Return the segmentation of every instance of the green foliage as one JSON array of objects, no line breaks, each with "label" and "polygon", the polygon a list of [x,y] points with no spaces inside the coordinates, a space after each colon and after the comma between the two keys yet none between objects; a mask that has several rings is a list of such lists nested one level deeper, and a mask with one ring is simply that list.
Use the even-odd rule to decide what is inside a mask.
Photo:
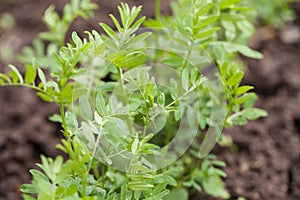
[{"label": "green foliage", "polygon": [[[89,1],[91,0],[71,0],[71,2],[65,5],[62,16],[61,18],[55,10],[55,7],[52,5],[46,10],[43,19],[44,24],[47,26],[48,30],[47,32],[40,33],[39,37],[34,40],[32,47],[28,46],[23,48],[22,53],[19,57],[19,60],[24,63],[31,63],[32,58],[37,57],[37,62],[40,67],[46,67],[51,70],[55,63],[53,59],[52,54],[58,52],[60,47],[64,45],[65,41],[66,34],[71,24],[77,17],[81,17],[87,19],[93,15],[93,10],[97,9],[97,5]],[[44,42],[49,42],[49,45],[45,46]]]},{"label": "green foliage", "polygon": [[[40,34],[40,40],[35,41],[32,48],[26,48],[23,55],[26,70],[24,75],[13,65],[9,65],[10,71],[6,74],[0,74],[0,86],[23,86],[35,89],[39,97],[46,101],[54,102],[60,107],[60,114],[51,118],[61,123],[65,139],[57,147],[69,156],[65,162],[60,155],[54,159],[42,156],[42,163],[38,165],[41,170],[30,170],[33,179],[31,184],[24,184],[21,189],[24,194],[24,199],[80,199],[84,200],[93,199],[115,200],[138,199],[154,200],[165,199],[183,200],[188,198],[190,194],[201,190],[214,197],[225,199],[231,198],[222,180],[227,175],[220,169],[226,165],[208,152],[220,138],[223,126],[239,125],[266,115],[266,111],[253,107],[257,96],[251,92],[252,86],[240,85],[244,75],[242,63],[237,59],[238,53],[254,58],[260,58],[262,54],[247,47],[246,43],[254,29],[239,1],[180,0],[172,3],[173,15],[163,17],[157,14],[157,18],[148,20],[138,17],[141,11],[141,6],[132,8],[123,3],[119,6],[120,22],[115,16],[110,15],[117,31],[103,23],[99,24],[106,34],[101,34],[96,31],[86,32],[88,39],[81,39],[76,32],[72,33],[70,42],[63,46],[64,36],[70,23],[78,16],[88,17],[96,6],[88,1],[73,1],[65,7],[61,20],[51,6],[46,12],[44,20],[50,32]],[[209,74],[205,73],[214,62],[216,70]],[[42,41],[50,42],[46,49]],[[140,31],[143,23],[148,29]],[[45,72],[44,68],[51,70],[49,75]]]},{"label": "green foliage", "polygon": [[250,0],[248,0],[244,3],[251,8],[254,13],[254,16],[258,16],[261,21],[262,25],[270,25],[275,27],[278,28],[282,27],[285,21],[292,20],[295,16],[295,15],[289,4],[289,3],[293,1],[283,0],[275,0],[271,1],[265,0],[258,0],[254,1]]}]

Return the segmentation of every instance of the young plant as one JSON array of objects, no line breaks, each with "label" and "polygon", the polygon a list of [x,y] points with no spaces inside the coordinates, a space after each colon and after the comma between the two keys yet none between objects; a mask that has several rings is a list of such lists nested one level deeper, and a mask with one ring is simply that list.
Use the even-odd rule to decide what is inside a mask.
[{"label": "young plant", "polygon": [[262,25],[270,25],[276,28],[279,28],[283,26],[285,21],[293,20],[295,18],[295,14],[291,8],[292,7],[288,4],[294,1],[296,2],[298,0],[277,0],[271,1],[261,0],[253,1],[249,0],[245,2],[252,10],[253,13],[254,11],[254,17],[258,18],[258,22]]},{"label": "young plant", "polygon": [[[64,37],[57,30],[59,23],[65,34],[67,25],[78,15],[86,12],[90,15],[95,6],[88,1],[73,0],[66,8],[61,20],[52,8],[48,9],[45,16],[50,32],[42,34],[41,38],[50,42],[46,52],[41,42],[35,42],[35,48],[25,50],[26,58],[26,71],[24,77],[13,64],[8,74],[0,74],[0,86],[21,86],[33,88],[43,100],[56,103],[60,109],[60,114],[51,117],[62,124],[62,132],[65,138],[57,147],[69,156],[65,162],[60,155],[53,159],[42,156],[42,163],[38,165],[42,171],[30,170],[33,179],[31,184],[24,184],[21,189],[25,200],[40,199],[103,199],[108,200],[145,199],[149,200],[168,199],[187,200],[192,193],[203,190],[214,197],[226,199],[230,197],[222,181],[226,174],[220,169],[225,163],[208,154],[216,142],[221,139],[222,127],[242,124],[262,116],[266,116],[266,112],[253,106],[257,95],[248,92],[253,87],[239,85],[244,75],[241,65],[236,56],[238,52],[249,57],[260,58],[261,54],[247,47],[245,42],[251,34],[246,31],[254,29],[243,13],[244,8],[236,1],[182,0],[173,3],[173,15],[161,17],[157,5],[156,18],[145,21],[145,17],[138,18],[142,7],[131,7],[123,3],[119,6],[120,22],[115,16],[110,15],[117,31],[103,23],[99,23],[105,34],[96,31],[86,32],[87,38],[82,39],[73,31],[70,43],[63,46]],[[45,72],[41,67],[50,69],[50,78],[46,78]],[[28,56],[33,58],[30,65],[27,60]],[[246,23],[248,30],[241,29]],[[143,23],[148,28],[140,28]]]}]

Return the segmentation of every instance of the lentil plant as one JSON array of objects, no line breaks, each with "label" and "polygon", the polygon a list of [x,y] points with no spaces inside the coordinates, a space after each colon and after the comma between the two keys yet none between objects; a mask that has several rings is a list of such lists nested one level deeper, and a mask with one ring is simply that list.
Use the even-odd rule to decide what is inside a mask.
[{"label": "lentil plant", "polygon": [[[253,58],[261,58],[262,54],[249,48],[246,43],[256,29],[247,18],[247,10],[239,1],[181,0],[172,3],[172,15],[160,16],[159,1],[156,1],[156,16],[153,20],[140,17],[141,6],[131,8],[123,2],[118,8],[120,18],[110,15],[115,27],[100,23],[103,34],[98,31],[86,32],[86,38],[80,38],[74,31],[69,42],[64,44],[66,31],[74,19],[79,16],[86,18],[92,15],[97,6],[88,0],[73,0],[66,5],[62,17],[57,14],[53,6],[48,7],[43,20],[50,31],[41,34],[31,47],[26,47],[20,57],[26,68],[24,76],[14,65],[9,65],[10,71],[6,74],[0,74],[0,85],[29,87],[37,91],[37,95],[45,101],[56,103],[60,109],[60,113],[51,117],[53,121],[61,122],[62,127],[61,131],[65,138],[56,147],[69,156],[66,161],[60,155],[55,158],[48,158],[41,156],[40,170],[31,169],[32,183],[22,185],[23,198],[27,200],[37,199],[46,200],[80,200],[104,199],[109,200],[143,199],[152,200],[182,200],[187,199],[194,193],[201,190],[212,196],[224,199],[230,198],[222,179],[227,176],[222,169],[226,165],[214,155],[208,154],[216,143],[222,141],[222,127],[246,124],[248,120],[253,120],[266,115],[266,111],[252,107],[257,97],[253,92],[248,92],[254,87],[241,84],[244,66],[237,56],[239,54]],[[50,73],[48,77],[46,71]]]}]

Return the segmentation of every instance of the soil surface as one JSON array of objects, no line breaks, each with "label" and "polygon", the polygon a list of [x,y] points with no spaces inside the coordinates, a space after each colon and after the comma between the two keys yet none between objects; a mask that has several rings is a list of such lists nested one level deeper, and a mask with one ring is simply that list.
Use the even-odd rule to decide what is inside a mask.
[{"label": "soil surface", "polygon": [[[229,176],[225,179],[227,188],[232,195],[232,199],[236,199],[240,196],[253,200],[300,200],[300,194],[300,63],[300,41],[296,39],[291,42],[286,42],[281,33],[285,34],[284,29],[280,31],[276,30],[271,37],[258,36],[258,38],[267,38],[256,43],[255,47],[264,54],[264,58],[258,61],[256,60],[244,59],[248,66],[244,83],[255,86],[255,91],[260,96],[256,106],[266,109],[269,113],[269,117],[250,122],[245,126],[226,129],[224,134],[231,135],[238,151],[234,153],[228,148],[215,148],[214,153],[227,163],[226,171]],[[40,161],[39,155],[54,156],[59,153],[54,146],[61,140],[61,134],[58,130],[60,125],[49,122],[48,117],[59,110],[55,105],[43,102],[35,96],[34,91],[22,88],[0,88],[0,200],[21,200],[19,190],[21,184],[30,181],[29,169],[36,167],[35,163]],[[0,15],[6,12],[11,13],[15,21],[15,25],[6,31],[0,29],[0,73],[7,70],[4,66],[10,61],[8,56],[1,50],[1,46],[10,47],[5,51],[20,52],[22,46],[30,44],[40,31],[46,30],[40,20],[44,11],[51,3],[56,5],[58,11],[62,12],[62,6],[67,0],[42,1],[34,0],[22,0],[16,1],[0,0]],[[94,18],[88,22],[81,19],[76,20],[69,32],[77,30],[81,33],[85,30],[100,29],[97,25],[99,21],[110,23],[107,14],[114,13],[115,7],[119,1],[113,0],[103,0],[99,10]],[[142,2],[144,6],[144,14],[149,16],[153,15],[152,1],[143,0],[135,1],[127,1],[132,5]],[[300,27],[300,4],[295,4],[294,6],[299,18],[286,26]],[[214,199],[200,193],[192,199]],[[168,13],[167,3],[165,0],[163,7]]]}]

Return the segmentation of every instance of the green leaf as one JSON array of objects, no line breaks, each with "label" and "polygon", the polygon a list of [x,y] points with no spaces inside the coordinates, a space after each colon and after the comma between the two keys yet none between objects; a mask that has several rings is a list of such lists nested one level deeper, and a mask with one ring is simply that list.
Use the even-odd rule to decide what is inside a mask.
[{"label": "green leaf", "polygon": [[212,27],[214,28],[211,28],[207,30],[201,32],[196,35],[196,38],[201,39],[205,38],[210,37],[216,32],[221,29],[217,27]]},{"label": "green leaf", "polygon": [[212,176],[208,176],[203,182],[203,188],[208,194],[214,196],[212,197],[227,199],[231,197],[224,187],[224,184],[222,180],[219,176],[215,175],[210,175]]},{"label": "green leaf", "polygon": [[106,115],[107,110],[106,109],[106,105],[105,100],[102,94],[100,93],[99,92],[96,96],[96,109],[97,111],[102,117]]},{"label": "green leaf", "polygon": [[165,59],[162,61],[162,65],[163,64],[173,67],[180,67],[183,63],[183,58],[179,57],[173,57]]},{"label": "green leaf", "polygon": [[52,102],[53,101],[52,98],[48,95],[42,92],[38,92],[36,93],[37,95],[38,96],[42,99],[47,102]]},{"label": "green leaf", "polygon": [[171,190],[170,193],[163,198],[165,200],[188,200],[189,196],[189,195],[188,191],[184,188],[177,188],[179,189]]},{"label": "green leaf", "polygon": [[146,183],[142,181],[138,181],[136,182],[129,182],[128,185],[129,188],[135,191],[138,191],[149,190],[155,187],[154,186],[153,184]]},{"label": "green leaf", "polygon": [[130,46],[136,45],[140,45],[138,43],[144,42],[152,33],[150,32],[145,32],[143,33],[131,38],[131,39],[126,42],[126,44],[130,44]]},{"label": "green leaf", "polygon": [[69,187],[67,189],[65,193],[66,196],[70,196],[76,193],[78,189],[77,184],[75,183],[73,184]]},{"label": "green leaf", "polygon": [[244,72],[241,71],[236,73],[231,77],[230,78],[227,82],[226,84],[229,86],[234,86],[239,84],[242,79],[244,75]]},{"label": "green leaf", "polygon": [[138,15],[141,11],[142,6],[137,6],[139,7],[133,7],[131,10],[130,16],[131,15],[128,21],[127,27],[128,25],[128,27],[131,26],[131,25],[137,17]]},{"label": "green leaf", "polygon": [[216,21],[219,17],[217,16],[207,16],[209,17],[202,18],[199,23],[200,24],[198,24],[194,27],[194,31],[197,33],[203,28],[208,25]]},{"label": "green leaf", "polygon": [[102,125],[103,124],[103,120],[101,116],[99,115],[97,111],[94,112],[94,117],[95,121],[98,125]]},{"label": "green leaf", "polygon": [[238,96],[245,93],[254,88],[253,86],[242,86],[238,88],[237,89],[235,93],[236,96]]},{"label": "green leaf", "polygon": [[123,26],[126,27],[124,26],[126,23],[126,15],[125,17],[126,11],[125,13],[126,5],[128,10],[128,5],[123,3],[122,1],[121,6],[118,6],[118,10],[120,15],[121,21]]},{"label": "green leaf", "polygon": [[32,194],[34,194],[38,192],[36,187],[34,185],[30,184],[24,184],[22,185],[20,191],[21,189],[21,192]]},{"label": "green leaf", "polygon": [[164,183],[165,181],[168,185],[173,186],[177,186],[177,182],[172,176],[165,174],[163,175]]},{"label": "green leaf", "polygon": [[250,120],[254,120],[261,117],[266,117],[268,115],[266,111],[258,108],[249,108],[242,111],[243,114],[241,114],[245,117]]},{"label": "green leaf", "polygon": [[46,83],[46,77],[43,71],[39,68],[38,69],[38,76],[41,81],[41,82],[43,85],[44,90],[46,90],[46,85],[47,81]]},{"label": "green leaf", "polygon": [[57,187],[59,188],[56,188],[55,194],[56,196],[60,196],[64,194],[65,190],[65,188],[61,186]]},{"label": "green leaf", "polygon": [[261,59],[263,56],[260,52],[253,50],[247,46],[244,45],[231,42],[218,41],[214,41],[209,44],[214,45],[219,45],[223,46],[225,51],[231,53],[238,52],[245,56],[252,58],[259,59]]},{"label": "green leaf", "polygon": [[171,77],[170,82],[170,84],[171,96],[173,100],[176,100],[178,96],[178,86],[177,82],[173,79]]},{"label": "green leaf", "polygon": [[41,172],[37,170],[33,169],[29,170],[33,177],[38,183],[40,180],[49,181],[48,177]]},{"label": "green leaf", "polygon": [[30,84],[34,83],[37,73],[36,72],[36,68],[34,66],[27,64],[29,65],[26,65],[25,81],[25,83]]},{"label": "green leaf", "polygon": [[213,5],[212,3],[207,3],[207,4],[203,6],[198,10],[196,14],[196,18],[198,18],[205,14],[210,10]]},{"label": "green leaf", "polygon": [[203,131],[205,129],[206,125],[206,118],[202,117],[200,118],[199,119],[199,126]]},{"label": "green leaf", "polygon": [[157,102],[160,106],[164,107],[165,105],[165,94],[161,92],[159,92],[157,98]]},{"label": "green leaf", "polygon": [[75,44],[77,48],[83,47],[82,46],[83,44],[81,39],[79,37],[75,31],[73,31],[71,36],[72,38],[72,40]]},{"label": "green leaf", "polygon": [[68,111],[65,114],[66,122],[68,129],[69,129],[73,132],[77,130],[78,126],[78,122],[76,117],[72,112]]},{"label": "green leaf", "polygon": [[23,78],[19,71],[15,66],[11,65],[8,66],[11,70],[9,73],[12,78],[13,82],[15,83],[19,82],[21,84],[25,83],[24,82]]},{"label": "green leaf", "polygon": [[75,175],[80,175],[85,173],[86,171],[85,166],[81,163],[78,161],[74,160],[70,160],[70,166],[72,170],[77,174]]},{"label": "green leaf", "polygon": [[249,93],[247,93],[238,98],[234,100],[234,103],[239,104],[244,104],[242,105],[246,107],[244,108],[250,107],[254,104],[257,98],[257,95],[255,93],[251,92]]},{"label": "green leaf", "polygon": [[88,120],[92,120],[93,116],[90,104],[87,97],[85,96],[81,96],[79,99],[79,105],[80,111],[83,117]]},{"label": "green leaf", "polygon": [[142,17],[137,21],[130,27],[131,33],[137,32],[136,31],[140,26],[146,18],[145,16],[143,17]]},{"label": "green leaf", "polygon": [[236,35],[236,27],[234,23],[229,21],[222,20],[221,22],[222,24],[225,29],[225,36],[227,41],[233,41],[235,39]]},{"label": "green leaf", "polygon": [[220,5],[221,9],[225,9],[231,7],[231,6],[240,2],[242,1],[240,0],[221,0]]},{"label": "green leaf", "polygon": [[[222,177],[226,178],[227,177],[227,174],[224,171],[217,168],[214,169],[214,173]],[[225,164],[225,163],[224,163]],[[225,165],[224,166],[225,166]]]},{"label": "green leaf", "polygon": [[144,63],[145,53],[137,50],[138,51],[128,52],[126,54],[120,55],[121,56],[115,58],[112,62],[112,63],[118,67],[123,68],[131,68],[136,67]]},{"label": "green leaf", "polygon": [[226,167],[226,163],[222,161],[218,160],[213,160],[212,163],[213,165],[221,167]]},{"label": "green leaf", "polygon": [[82,131],[79,132],[79,137],[88,145],[90,149],[93,149],[95,146],[95,138],[93,132],[88,124],[84,122],[81,123]]},{"label": "green leaf", "polygon": [[134,154],[136,154],[138,149],[139,144],[139,140],[138,137],[136,137],[133,142],[131,146],[131,152]]},{"label": "green leaf", "polygon": [[232,121],[234,125],[246,125],[248,122],[246,118],[242,116],[240,116],[233,118]]},{"label": "green leaf", "polygon": [[176,121],[179,121],[180,120],[182,116],[180,115],[182,115],[181,110],[181,109],[179,106],[176,111],[174,113],[174,117]]},{"label": "green leaf", "polygon": [[49,120],[53,122],[60,123],[62,123],[62,119],[60,115],[56,114],[51,115],[53,116],[48,117]]},{"label": "green leaf", "polygon": [[199,70],[197,68],[193,68],[191,72],[190,82],[193,84],[196,84],[200,77],[199,78],[200,73],[199,75]]},{"label": "green leaf", "polygon": [[76,81],[72,86],[74,87],[71,87],[70,95],[69,96],[71,95],[70,102],[74,102],[75,101],[80,97],[83,95],[87,94],[88,89],[83,87],[84,86],[80,84],[76,84]]},{"label": "green leaf", "polygon": [[94,52],[96,56],[101,55],[105,52],[106,48],[106,47],[105,43],[101,43],[95,50],[95,52]]},{"label": "green leaf", "polygon": [[54,161],[53,166],[53,171],[54,173],[58,173],[61,169],[63,163],[63,159],[62,156],[57,156]]},{"label": "green leaf", "polygon": [[24,194],[23,193],[22,198],[25,200],[35,200],[37,199],[30,196],[31,195]]},{"label": "green leaf", "polygon": [[148,20],[144,21],[143,25],[146,27],[151,28],[159,28],[163,27],[162,23],[160,21],[153,19],[146,19]]},{"label": "green leaf", "polygon": [[181,79],[181,83],[184,90],[187,91],[189,88],[189,76],[188,71],[187,69],[183,69]]},{"label": "green leaf", "polygon": [[248,47],[243,45],[241,45],[238,47],[238,51],[243,55],[248,57],[257,59],[261,59],[263,58],[263,54]]},{"label": "green leaf", "polygon": [[121,26],[116,18],[111,14],[109,14],[110,17],[114,23],[116,27],[119,32],[122,32],[123,28],[122,30]]},{"label": "green leaf", "polygon": [[112,38],[115,38],[116,34],[113,29],[112,29],[107,25],[103,23],[100,23],[100,25],[104,30],[107,34],[108,35]]},{"label": "green leaf", "polygon": [[116,63],[114,62],[118,60],[122,60],[126,59],[126,53],[123,49],[122,51],[118,51],[110,54],[106,56],[106,59],[114,64]]},{"label": "green leaf", "polygon": [[[11,80],[7,75],[0,73],[0,79],[2,79],[8,83],[11,83]],[[1,85],[1,84],[0,83],[0,85]]]},{"label": "green leaf", "polygon": [[107,81],[109,82],[105,82],[105,83],[98,86],[97,87],[97,91],[106,92],[110,92],[114,90],[118,85],[118,84],[117,82],[113,82]]},{"label": "green leaf", "polygon": [[143,138],[140,142],[141,147],[142,146],[147,142],[151,140],[154,136],[154,134],[152,133],[150,134],[149,134]]}]

